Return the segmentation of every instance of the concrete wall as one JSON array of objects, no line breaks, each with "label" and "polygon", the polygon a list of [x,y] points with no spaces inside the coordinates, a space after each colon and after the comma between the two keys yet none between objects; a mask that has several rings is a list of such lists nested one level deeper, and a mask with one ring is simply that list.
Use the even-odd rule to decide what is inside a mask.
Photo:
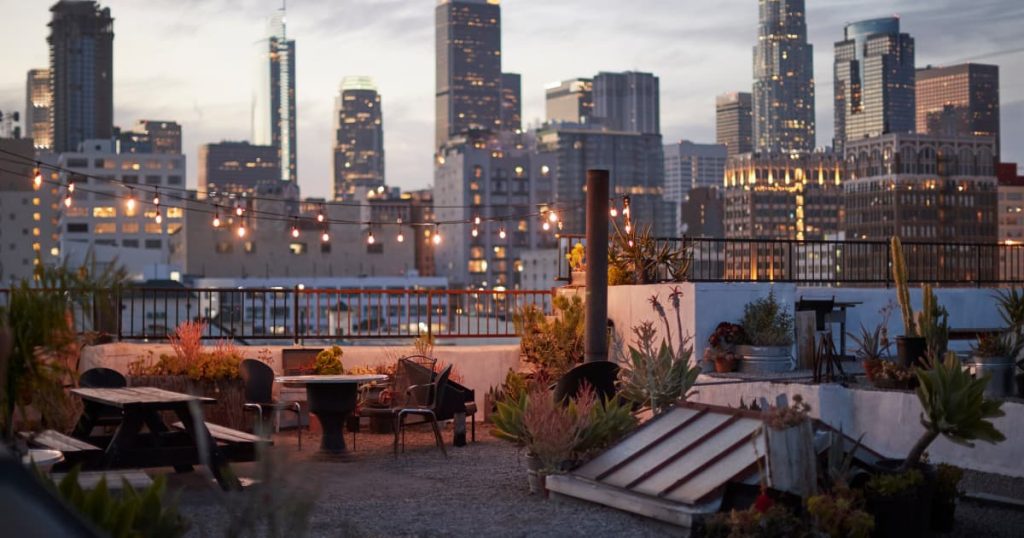
[{"label": "concrete wall", "polygon": [[[704,403],[736,407],[742,399],[746,404],[764,397],[772,403],[780,393],[790,397],[799,393],[811,407],[812,415],[856,438],[863,433],[863,441],[866,446],[888,457],[903,458],[925,430],[920,423],[921,405],[914,392],[846,388],[835,384],[814,385],[791,383],[750,382],[697,386],[697,393],[689,400]],[[975,470],[1024,478],[1024,466],[1020,465],[1021,446],[1024,446],[1024,402],[1008,401],[1002,406],[1006,415],[993,421],[996,427],[1007,437],[1007,441],[994,445],[979,441],[973,449],[953,443],[940,436],[929,448],[928,453],[932,462],[948,463]],[[702,376],[699,382],[715,382],[721,379]]]},{"label": "concrete wall", "polygon": [[[454,372],[462,377],[462,384],[474,390],[478,410],[477,419],[482,421],[484,396],[490,387],[501,385],[509,369],[517,370],[519,366],[519,344],[515,344],[442,346],[436,347],[434,354],[441,362],[454,365]],[[168,354],[174,353],[169,344],[148,344],[115,343],[84,348],[78,370],[83,371],[96,367],[104,367],[127,373],[129,363],[147,357],[147,352],[152,351],[154,359],[163,353]],[[392,363],[404,356],[416,354],[412,347],[382,346],[345,346],[342,361],[346,368]],[[268,350],[271,365],[277,373],[282,373],[281,346],[248,346],[242,348],[246,358],[258,358],[263,350]]]}]

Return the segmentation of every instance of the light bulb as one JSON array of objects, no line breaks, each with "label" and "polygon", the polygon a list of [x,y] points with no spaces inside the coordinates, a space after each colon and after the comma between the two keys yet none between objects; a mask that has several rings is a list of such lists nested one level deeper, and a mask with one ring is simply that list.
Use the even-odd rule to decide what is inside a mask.
[{"label": "light bulb", "polygon": [[327,243],[330,239],[329,232],[325,230],[322,234],[321,238],[322,242]]},{"label": "light bulb", "polygon": [[550,230],[550,225],[548,221],[546,219],[542,224],[542,228],[545,232],[546,231]]},{"label": "light bulb", "polygon": [[370,246],[371,245],[375,243],[375,238],[372,231],[369,231],[368,234],[367,238],[367,242]]},{"label": "light bulb", "polygon": [[162,223],[163,219],[162,214],[162,212],[158,211],[157,215],[156,215],[154,221],[158,224]]},{"label": "light bulb", "polygon": [[34,188],[38,190],[41,186],[43,182],[43,178],[42,174],[41,169],[37,167],[33,178],[33,182]]},{"label": "light bulb", "polygon": [[498,235],[499,235],[499,238],[504,239],[505,239],[507,235],[504,227],[502,227],[504,226],[500,227]]},{"label": "light bulb", "polygon": [[475,216],[477,217],[474,217],[474,223],[475,225],[479,225],[481,222],[481,220],[479,216]]},{"label": "light bulb", "polygon": [[215,214],[214,219],[213,217],[212,224],[214,228],[216,228],[220,227],[221,223],[221,221],[219,217],[219,214]]},{"label": "light bulb", "polygon": [[237,231],[237,234],[239,238],[241,238],[245,237],[246,233],[245,227],[243,222],[239,227]]},{"label": "light bulb", "polygon": [[160,205],[160,201],[159,194],[155,192],[153,198],[152,203],[155,207]]},{"label": "light bulb", "polygon": [[291,231],[291,236],[294,238],[298,238],[300,234],[298,227],[292,226]]},{"label": "light bulb", "polygon": [[472,238],[473,237],[477,237],[479,233],[478,228],[475,226],[474,226],[471,231]]},{"label": "light bulb", "polygon": [[442,238],[439,232],[435,232],[432,237],[432,240],[435,245],[440,245],[442,241]]},{"label": "light bulb", "polygon": [[323,213],[322,206],[318,213],[316,218],[318,223],[323,223],[325,219],[325,217]]},{"label": "light bulb", "polygon": [[400,229],[399,231],[396,238],[397,242],[401,243],[404,242],[404,235]]},{"label": "light bulb", "polygon": [[70,193],[65,196],[63,203],[65,207],[71,207],[72,203],[72,198],[70,194]]},{"label": "light bulb", "polygon": [[129,213],[134,212],[134,211],[136,207],[136,202],[133,195],[130,194],[128,199],[126,201],[126,207]]},{"label": "light bulb", "polygon": [[69,182],[68,187],[68,193],[74,193],[76,187],[74,182]]},{"label": "light bulb", "polygon": [[236,215],[239,216],[239,217],[243,215],[244,211],[244,210],[241,206],[237,206],[235,210]]},{"label": "light bulb", "polygon": [[631,233],[631,225],[627,223],[624,228],[626,234],[627,232],[627,234]]},{"label": "light bulb", "polygon": [[558,221],[558,216],[556,212],[553,211],[549,213],[548,220],[553,223]]}]

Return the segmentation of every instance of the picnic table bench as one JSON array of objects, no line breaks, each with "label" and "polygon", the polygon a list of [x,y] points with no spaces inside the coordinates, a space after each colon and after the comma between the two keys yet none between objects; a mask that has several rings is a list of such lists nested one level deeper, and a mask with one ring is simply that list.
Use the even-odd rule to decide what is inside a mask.
[{"label": "picnic table bench", "polygon": [[[97,467],[101,469],[159,467],[169,466],[180,472],[191,470],[193,465],[205,463],[223,489],[241,489],[241,484],[229,469],[229,451],[215,440],[205,422],[193,420],[191,406],[215,404],[214,399],[169,391],[151,387],[124,387],[120,388],[75,388],[70,391],[85,400],[121,410],[123,418],[112,436],[90,436],[94,422],[91,414],[85,414],[75,430],[80,440],[102,448],[103,452]],[[160,415],[165,412],[173,413],[182,424],[182,431],[171,429]]]},{"label": "picnic table bench", "polygon": [[[212,437],[226,453],[229,460],[234,461],[255,461],[255,446],[259,443],[273,443],[270,439],[260,437],[256,435],[209,422],[204,423]],[[181,431],[186,431],[186,427],[183,422],[179,421],[171,424],[171,428]]]},{"label": "picnic table bench", "polygon": [[103,454],[102,449],[88,442],[66,435],[55,430],[45,430],[41,432],[19,432],[19,436],[27,442],[31,447],[59,450],[64,456],[64,460],[53,467],[58,471],[68,469],[79,464],[86,466],[94,465]]}]

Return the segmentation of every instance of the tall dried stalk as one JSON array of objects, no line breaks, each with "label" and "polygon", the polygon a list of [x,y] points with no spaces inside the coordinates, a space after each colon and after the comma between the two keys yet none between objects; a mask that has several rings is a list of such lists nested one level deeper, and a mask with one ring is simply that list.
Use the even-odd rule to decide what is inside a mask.
[{"label": "tall dried stalk", "polygon": [[545,386],[538,384],[529,391],[522,419],[527,438],[526,444],[529,451],[536,455],[541,462],[544,469],[557,470],[574,458],[576,448],[580,445],[591,423],[593,409],[597,401],[596,392],[589,386],[580,390],[576,398],[567,405],[563,405],[555,400],[552,394]]},{"label": "tall dried stalk", "polygon": [[167,336],[173,349],[178,363],[176,369],[180,371],[186,371],[190,365],[194,365],[198,362],[202,349],[202,336],[206,330],[206,326],[205,322],[185,321],[178,325],[174,333]]}]

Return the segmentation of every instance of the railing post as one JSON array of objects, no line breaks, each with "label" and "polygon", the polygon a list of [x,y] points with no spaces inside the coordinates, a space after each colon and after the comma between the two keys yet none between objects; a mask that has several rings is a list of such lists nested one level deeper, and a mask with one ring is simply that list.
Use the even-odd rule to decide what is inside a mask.
[{"label": "railing post", "polygon": [[293,302],[292,306],[293,318],[293,345],[298,346],[300,341],[299,328],[299,288],[297,284],[293,289]]},{"label": "railing post", "polygon": [[116,304],[117,305],[116,310],[117,322],[116,320],[117,341],[120,342],[122,338],[122,314],[123,310],[122,293],[122,285],[117,285],[114,292]]},{"label": "railing post", "polygon": [[432,325],[433,303],[432,299],[434,291],[432,290],[427,290],[427,332],[428,342],[432,337]]},{"label": "railing post", "polygon": [[975,279],[976,281],[976,287],[981,288],[982,286],[982,245],[976,243],[974,247],[977,253],[976,258],[976,267],[977,267]]}]

